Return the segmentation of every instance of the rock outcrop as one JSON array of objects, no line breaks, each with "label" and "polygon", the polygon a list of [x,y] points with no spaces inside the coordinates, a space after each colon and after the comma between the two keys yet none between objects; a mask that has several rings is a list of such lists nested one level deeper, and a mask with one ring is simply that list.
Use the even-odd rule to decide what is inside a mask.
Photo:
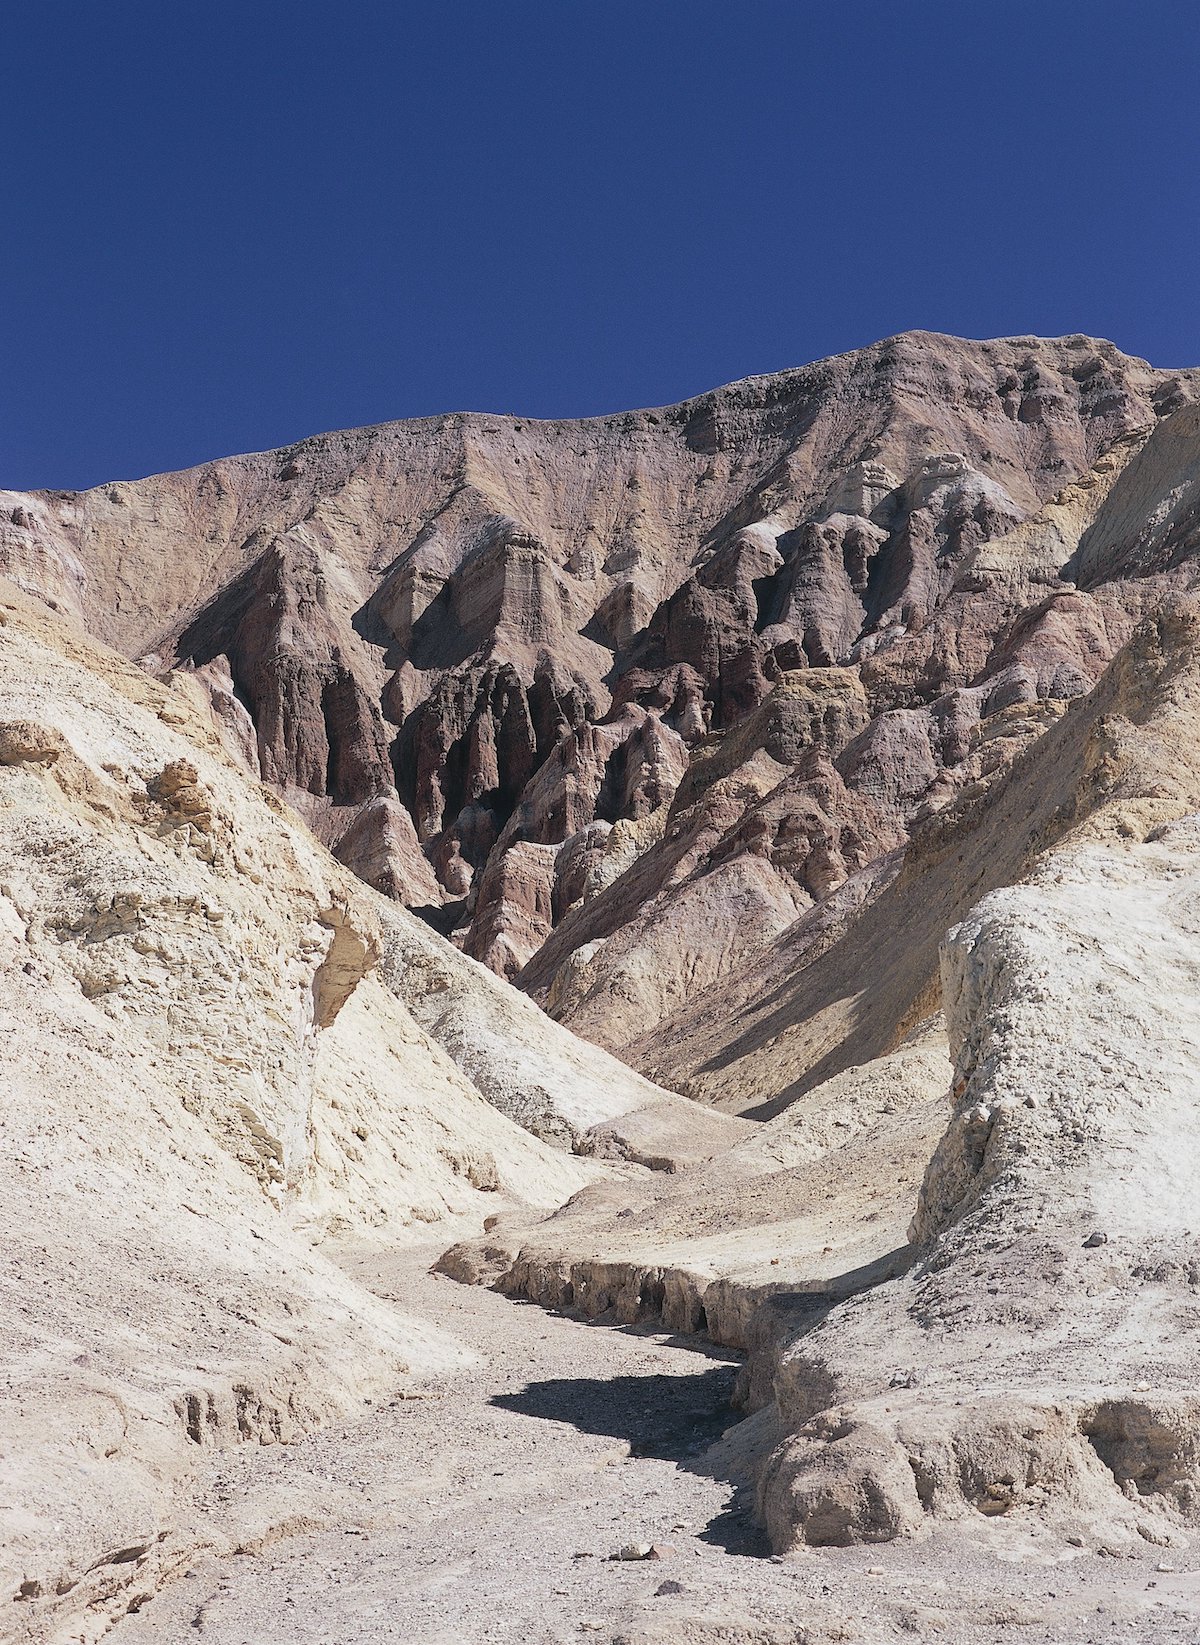
[{"label": "rock outcrop", "polygon": [[1200,1054],[1193,990],[1197,962],[1194,912],[1200,839],[1193,819],[1158,830],[1147,844],[1110,844],[1050,855],[1028,885],[990,894],[949,936],[942,963],[956,1079],[953,1115],[925,1173],[911,1230],[915,1260],[908,1274],[831,1313],[783,1353],[773,1384],[780,1412],[794,1433],[770,1458],[760,1486],[762,1509],[775,1544],[879,1541],[919,1532],[930,1517],[1030,1516],[1110,1538],[1185,1546],[1200,1524],[1200,1369],[1193,1332],[1200,1254],[1192,1227],[1197,1158],[1193,1142]]},{"label": "rock outcrop", "polygon": [[1085,336],[972,343],[916,332],[810,366],[732,385],[678,406],[568,424],[460,415],[316,437],[291,448],[87,492],[0,497],[0,567],[156,673],[186,669],[209,695],[232,748],[352,867],[581,1032],[647,1068],[661,1065],[645,1038],[701,989],[738,970],[795,921],[902,848],[923,811],[999,771],[1104,669],[1162,583],[1183,577],[1192,538],[1196,372],[1163,373]]},{"label": "rock outcrop", "polygon": [[[214,1446],[287,1444],[382,1392],[463,1361],[463,1346],[371,1292],[336,1265],[339,1241],[367,1249],[474,1231],[499,1211],[546,1212],[604,1175],[630,1180],[728,1147],[746,1124],[691,1107],[555,1025],[513,991],[342,867],[228,749],[221,711],[182,673],[161,684],[11,586],[0,583],[0,1024],[5,1054],[0,1162],[4,1278],[0,1290],[0,1592],[21,1637],[94,1637],[188,1561],[202,1537],[186,1506],[192,1468]],[[451,1034],[435,1008],[451,991],[458,1002]]]},{"label": "rock outcrop", "polygon": [[1200,1261],[1194,1240],[1200,1016],[1196,1008],[1200,766],[1193,733],[1200,696],[1200,608],[1186,597],[1145,619],[1088,696],[1075,703],[994,783],[926,820],[889,884],[786,939],[731,1002],[728,981],[700,995],[692,1032],[713,1024],[704,1075],[775,1090],[762,1123],[713,1160],[643,1185],[595,1184],[550,1219],[450,1249],[442,1263],[454,1275],[582,1314],[701,1332],[748,1355],[740,1386],[751,1450],[759,1444],[758,1509],[776,1550],[916,1538],[948,1524],[1050,1530],[1078,1545],[1189,1547],[1200,1523],[1200,1367],[1194,1328]]},{"label": "rock outcrop", "polygon": [[777,1551],[1037,1525],[1089,1545],[1182,1547],[1200,1528],[1200,1369],[1195,1334],[1200,848],[1200,610],[1194,596],[1200,448],[1196,374],[1166,375],[1085,338],[970,344],[919,334],[664,410],[564,425],[465,416],[365,430],[86,494],[2,499],[0,611],[0,1021],[9,1073],[0,1143],[7,1393],[0,1401],[1,1575],[26,1630],[96,1636],[190,1558],[202,1532],[184,1510],[197,1456],[222,1445],[287,1443],[410,1377],[461,1363],[464,1348],[349,1276],[402,1245],[434,1241],[443,1273],[587,1316],[703,1334],[747,1356],[736,1387],[761,1518]]}]

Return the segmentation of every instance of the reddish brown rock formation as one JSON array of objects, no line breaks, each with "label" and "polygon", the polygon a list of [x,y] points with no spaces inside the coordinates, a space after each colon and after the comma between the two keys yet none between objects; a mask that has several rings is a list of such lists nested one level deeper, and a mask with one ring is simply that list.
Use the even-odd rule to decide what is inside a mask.
[{"label": "reddish brown rock formation", "polygon": [[208,693],[232,746],[369,882],[437,920],[470,954],[521,983],[580,1030],[621,1051],[849,883],[875,883],[916,822],[997,773],[1054,718],[1053,706],[1087,690],[1193,549],[1200,509],[1190,464],[1198,442],[1197,373],[1165,374],[1087,337],[968,342],[917,332],[807,367],[732,385],[678,406],[568,424],[459,415],[315,437],[296,447],[74,495],[13,496],[0,507],[0,567],[155,669],[188,668]]}]

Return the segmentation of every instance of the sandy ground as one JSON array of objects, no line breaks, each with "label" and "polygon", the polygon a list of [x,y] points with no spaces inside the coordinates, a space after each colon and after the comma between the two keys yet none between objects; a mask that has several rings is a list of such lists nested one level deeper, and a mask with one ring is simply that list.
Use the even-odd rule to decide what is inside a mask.
[{"label": "sandy ground", "polygon": [[[1032,1522],[963,1522],[925,1542],[815,1551],[772,1560],[754,1525],[749,1492],[737,1483],[737,1445],[712,1443],[736,1416],[726,1406],[737,1362],[698,1339],[572,1321],[424,1271],[433,1252],[399,1258],[374,1286],[472,1344],[480,1357],[473,1368],[424,1385],[417,1396],[381,1403],[362,1421],[291,1446],[219,1452],[201,1481],[197,1509],[215,1532],[233,1522],[258,1527],[230,1557],[202,1559],[108,1635],[119,1645],[153,1645],[197,1639],[213,1645],[541,1645],[590,1639],[601,1645],[771,1645],[924,1637],[973,1642],[1200,1639],[1200,1578],[1195,1559],[1148,1546],[1112,1551],[1062,1546]],[[629,1542],[660,1544],[664,1558],[621,1563],[608,1557]]]}]

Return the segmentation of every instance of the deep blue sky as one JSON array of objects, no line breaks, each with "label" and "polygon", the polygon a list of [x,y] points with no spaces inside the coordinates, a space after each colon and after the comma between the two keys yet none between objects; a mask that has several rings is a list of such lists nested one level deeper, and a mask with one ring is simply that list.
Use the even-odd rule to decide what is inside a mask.
[{"label": "deep blue sky", "polygon": [[0,486],[80,486],[284,443],[322,429],[466,407],[556,417],[667,402],[742,375],[781,368],[915,326],[970,335],[1093,331],[1161,365],[1200,364],[1197,293],[1200,258],[1200,18],[1193,0],[292,0],[39,0],[6,10],[0,122]]}]

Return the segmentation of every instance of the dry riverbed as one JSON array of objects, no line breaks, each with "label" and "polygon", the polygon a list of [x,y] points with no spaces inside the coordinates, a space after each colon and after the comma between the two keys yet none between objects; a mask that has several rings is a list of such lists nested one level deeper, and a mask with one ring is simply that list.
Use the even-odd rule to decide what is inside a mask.
[{"label": "dry riverbed", "polygon": [[[377,1404],[362,1421],[291,1446],[221,1452],[201,1481],[196,1508],[216,1547],[236,1527],[239,1552],[202,1558],[108,1634],[116,1645],[427,1645],[719,1645],[772,1645],[926,1637],[957,1641],[1195,1640],[1200,1634],[1200,1578],[1185,1568],[1196,1561],[1149,1547],[1108,1552],[1062,1546],[1027,1522],[964,1524],[923,1543],[808,1551],[773,1561],[754,1525],[752,1492],[739,1480],[747,1445],[716,1440],[738,1415],[727,1408],[737,1362],[699,1339],[580,1323],[427,1273],[431,1252],[397,1259],[374,1287],[468,1343],[480,1357],[473,1367]],[[663,1557],[616,1561],[608,1557],[628,1544],[653,1545]]]}]

